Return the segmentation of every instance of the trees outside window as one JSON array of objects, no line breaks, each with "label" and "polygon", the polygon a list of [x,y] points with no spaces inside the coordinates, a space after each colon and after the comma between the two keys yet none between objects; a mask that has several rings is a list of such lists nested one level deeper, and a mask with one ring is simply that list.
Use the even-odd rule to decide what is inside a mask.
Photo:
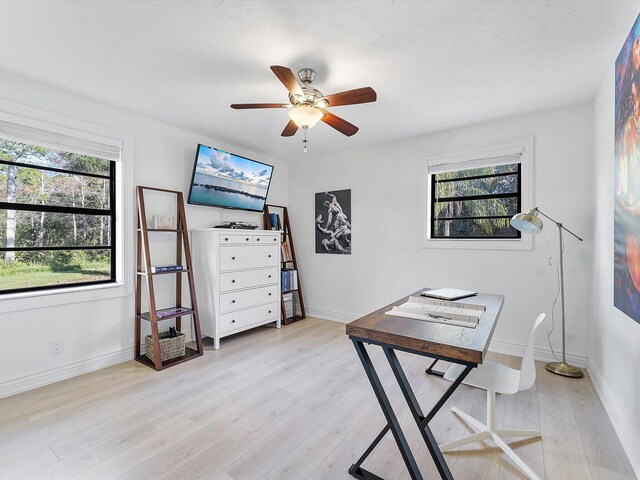
[{"label": "trees outside window", "polygon": [[440,173],[431,174],[431,238],[480,239],[511,239],[520,238],[520,232],[513,228],[509,222],[512,216],[521,211],[521,163],[514,163],[476,168],[470,168]]},{"label": "trees outside window", "polygon": [[115,164],[109,160],[16,142],[0,138],[0,293],[4,293],[115,281],[115,256],[114,248],[115,226]]}]

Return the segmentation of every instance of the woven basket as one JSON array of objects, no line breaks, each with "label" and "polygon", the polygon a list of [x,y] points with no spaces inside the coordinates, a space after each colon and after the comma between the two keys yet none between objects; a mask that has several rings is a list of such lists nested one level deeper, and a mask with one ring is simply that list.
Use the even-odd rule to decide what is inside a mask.
[{"label": "woven basket", "polygon": [[[167,331],[159,333],[160,353],[161,362],[186,355],[185,354],[185,334],[179,331],[177,337],[171,338],[169,332]],[[155,362],[155,354],[154,350],[153,339],[151,335],[146,335],[145,340],[146,356],[153,362]]]}]

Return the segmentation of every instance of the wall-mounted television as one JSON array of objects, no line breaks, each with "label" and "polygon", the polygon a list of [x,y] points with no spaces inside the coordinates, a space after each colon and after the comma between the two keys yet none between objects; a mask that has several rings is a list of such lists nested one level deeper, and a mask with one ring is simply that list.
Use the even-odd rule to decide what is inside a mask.
[{"label": "wall-mounted television", "polygon": [[221,150],[203,145],[198,143],[188,199],[189,204],[262,212],[267,196],[274,167],[269,165]]}]

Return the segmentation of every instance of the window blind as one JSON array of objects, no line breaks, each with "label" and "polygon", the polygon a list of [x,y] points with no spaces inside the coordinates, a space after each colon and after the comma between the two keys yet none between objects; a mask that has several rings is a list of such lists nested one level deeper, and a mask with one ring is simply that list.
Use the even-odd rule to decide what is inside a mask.
[{"label": "window blind", "polygon": [[6,120],[0,119],[0,137],[12,141],[35,145],[60,151],[100,158],[111,161],[120,161],[122,146],[122,141],[88,133],[42,123],[29,121],[32,125],[27,125]]},{"label": "window blind", "polygon": [[446,160],[441,163],[435,164],[428,165],[428,174],[434,174],[462,170],[472,169],[500,165],[516,163],[522,163],[522,149],[521,151],[493,156],[489,156],[482,158],[459,160],[448,162]]}]

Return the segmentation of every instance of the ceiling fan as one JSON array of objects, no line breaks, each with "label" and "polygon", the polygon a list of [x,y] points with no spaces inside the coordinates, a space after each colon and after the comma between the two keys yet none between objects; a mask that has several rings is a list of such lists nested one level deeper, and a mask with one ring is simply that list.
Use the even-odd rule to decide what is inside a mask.
[{"label": "ceiling fan", "polygon": [[317,73],[312,68],[304,68],[298,71],[299,82],[289,68],[275,65],[270,67],[273,72],[288,90],[290,104],[274,103],[232,104],[230,108],[237,109],[284,108],[289,109],[288,114],[290,120],[280,135],[286,137],[293,136],[300,127],[305,131],[305,138],[303,142],[306,152],[306,130],[313,127],[318,121],[322,121],[346,136],[353,136],[359,129],[354,125],[326,110],[331,107],[367,103],[376,101],[378,94],[370,87],[360,88],[325,96],[311,85]]}]

